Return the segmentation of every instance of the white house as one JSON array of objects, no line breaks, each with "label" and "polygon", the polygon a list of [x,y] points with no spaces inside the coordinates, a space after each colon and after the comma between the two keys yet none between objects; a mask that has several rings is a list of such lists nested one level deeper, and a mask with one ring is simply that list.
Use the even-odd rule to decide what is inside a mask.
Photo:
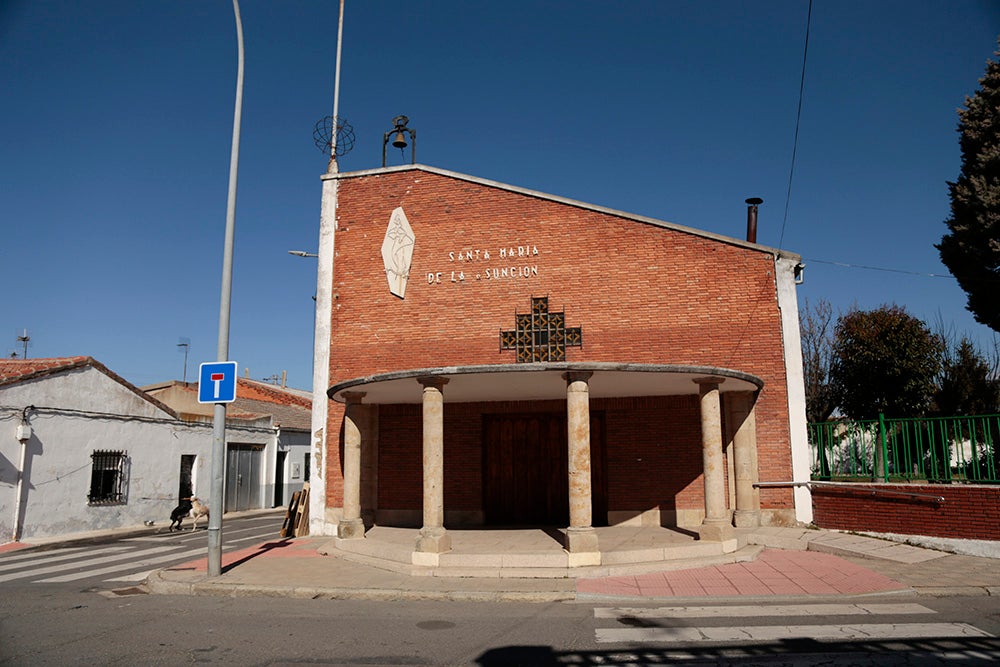
[{"label": "white house", "polygon": [[[311,393],[243,378],[237,378],[237,398],[227,408],[227,422],[267,420],[273,431],[273,439],[264,447],[232,441],[228,443],[225,505],[227,511],[288,505],[293,493],[300,490],[309,477],[310,459]],[[170,407],[182,420],[212,423],[214,405],[197,403],[197,383],[171,381],[142,387],[143,391]]]},{"label": "white house", "polygon": [[[182,420],[175,410],[124,380],[93,358],[82,356],[52,359],[0,360],[0,542],[23,538],[36,538],[139,525],[151,520],[165,525],[179,498],[194,494],[207,499],[210,490],[212,431],[211,422]],[[244,420],[227,420],[227,445],[234,451],[264,451],[277,449],[277,435],[271,416],[263,415]],[[256,484],[256,507],[272,507],[273,475],[269,485],[263,467],[257,479],[243,479],[243,488]]]}]

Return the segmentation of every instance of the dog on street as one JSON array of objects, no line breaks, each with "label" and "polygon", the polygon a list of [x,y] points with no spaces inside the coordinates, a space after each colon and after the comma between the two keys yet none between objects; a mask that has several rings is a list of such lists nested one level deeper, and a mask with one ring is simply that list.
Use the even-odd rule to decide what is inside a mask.
[{"label": "dog on street", "polygon": [[207,522],[209,515],[209,507],[201,502],[197,497],[192,496],[190,499],[191,503],[191,508],[189,514],[193,520],[192,531],[196,529],[199,518],[205,518]]},{"label": "dog on street", "polygon": [[181,498],[179,505],[172,510],[170,516],[170,524],[169,529],[172,533],[176,525],[177,530],[181,530],[181,525],[184,518],[185,517],[189,516],[192,509],[190,498]]}]

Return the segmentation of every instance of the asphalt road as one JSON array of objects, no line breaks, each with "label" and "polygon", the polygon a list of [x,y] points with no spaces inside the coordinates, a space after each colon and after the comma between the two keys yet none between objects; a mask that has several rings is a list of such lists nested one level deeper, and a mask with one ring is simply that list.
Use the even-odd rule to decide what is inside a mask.
[{"label": "asphalt road", "polygon": [[[206,532],[202,529],[179,533],[159,532],[119,540],[0,554],[0,665],[174,665],[198,663],[225,665],[482,665],[764,665],[829,666],[1000,665],[1000,600],[990,596],[940,598],[906,595],[820,599],[721,601],[685,599],[673,604],[597,600],[544,603],[398,602],[320,599],[195,597],[146,594],[138,584],[148,571],[207,556]],[[223,526],[224,549],[238,549],[276,538],[284,515],[282,511],[225,519]]]},{"label": "asphalt road", "polygon": [[909,596],[754,604],[617,605],[589,603],[542,603],[383,602],[321,599],[189,597],[138,594],[136,588],[76,592],[64,584],[21,587],[0,597],[0,665],[175,665],[195,663],[226,665],[486,665],[777,665],[992,665],[1000,662],[1000,611],[995,598],[929,598]]},{"label": "asphalt road", "polygon": [[[207,556],[207,533],[205,521],[194,531],[189,520],[180,531],[169,531],[166,523],[139,536],[120,538],[98,538],[87,541],[0,553],[0,594],[26,586],[66,585],[71,591],[83,588],[110,589],[143,581],[153,571]],[[277,538],[286,510],[276,510],[223,517],[222,540],[224,552],[248,547]]]}]

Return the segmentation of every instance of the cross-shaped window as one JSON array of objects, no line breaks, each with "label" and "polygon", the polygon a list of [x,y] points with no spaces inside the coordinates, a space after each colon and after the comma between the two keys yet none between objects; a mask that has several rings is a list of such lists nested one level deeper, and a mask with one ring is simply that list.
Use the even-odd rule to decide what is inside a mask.
[{"label": "cross-shaped window", "polygon": [[550,362],[566,361],[566,346],[582,347],[582,327],[565,328],[565,312],[550,313],[548,309],[548,297],[533,298],[531,300],[531,314],[515,314],[515,330],[500,331],[500,350],[515,350],[517,363]]}]

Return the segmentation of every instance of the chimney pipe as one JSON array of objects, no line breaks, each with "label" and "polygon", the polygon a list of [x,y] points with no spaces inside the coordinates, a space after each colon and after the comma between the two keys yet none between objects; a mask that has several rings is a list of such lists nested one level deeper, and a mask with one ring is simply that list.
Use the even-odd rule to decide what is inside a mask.
[{"label": "chimney pipe", "polygon": [[744,200],[748,206],[747,221],[747,236],[746,240],[751,243],[757,243],[757,231],[758,205],[763,203],[763,199],[755,197]]}]

